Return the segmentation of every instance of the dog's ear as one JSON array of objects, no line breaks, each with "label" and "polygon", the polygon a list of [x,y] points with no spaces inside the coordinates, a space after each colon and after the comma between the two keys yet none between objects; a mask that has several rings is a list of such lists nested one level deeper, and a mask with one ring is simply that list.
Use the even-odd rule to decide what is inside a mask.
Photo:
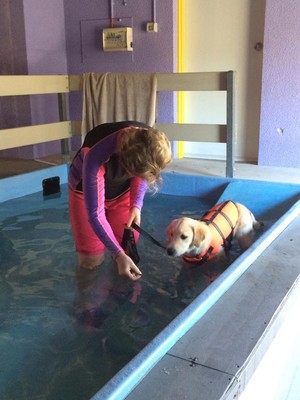
[{"label": "dog's ear", "polygon": [[205,232],[201,226],[202,225],[198,224],[197,225],[193,227],[194,235],[192,244],[196,247],[198,247],[199,248],[202,242],[205,240],[206,236]]},{"label": "dog's ear", "polygon": [[167,235],[171,235],[170,234],[172,231],[175,224],[177,223],[178,219],[175,219],[167,226],[166,231]]}]

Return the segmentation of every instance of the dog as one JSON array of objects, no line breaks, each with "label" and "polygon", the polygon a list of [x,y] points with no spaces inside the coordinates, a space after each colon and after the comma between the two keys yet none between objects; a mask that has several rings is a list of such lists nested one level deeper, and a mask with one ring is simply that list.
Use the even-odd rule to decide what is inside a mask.
[{"label": "dog", "polygon": [[265,224],[262,222],[257,221],[253,214],[248,208],[241,204],[229,200],[218,204],[202,216],[200,220],[197,220],[186,217],[173,220],[168,226],[166,230],[167,234],[167,243],[166,250],[168,255],[174,257],[182,256],[185,261],[200,264],[211,260],[217,256],[225,256],[230,247],[232,238],[236,238],[242,250],[247,249],[253,242],[255,231]]}]

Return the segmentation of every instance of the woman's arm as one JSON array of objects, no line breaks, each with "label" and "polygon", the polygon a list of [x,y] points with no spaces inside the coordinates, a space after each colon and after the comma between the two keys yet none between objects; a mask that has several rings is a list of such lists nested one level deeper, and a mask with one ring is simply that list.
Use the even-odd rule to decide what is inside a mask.
[{"label": "woman's arm", "polygon": [[115,236],[109,223],[106,218],[105,211],[105,187],[104,178],[105,170],[104,166],[101,166],[95,178],[87,174],[84,180],[83,179],[84,196],[90,223],[96,234],[113,256],[115,257],[122,251],[123,251]]},{"label": "woman's arm", "polygon": [[94,145],[85,155],[83,163],[83,174],[82,178],[83,186],[83,192],[90,223],[96,234],[114,257],[122,251],[123,251],[114,234],[111,227],[106,218],[105,211],[105,179],[104,181],[105,169],[104,164],[115,151],[117,140],[117,135],[110,135],[110,136]]}]

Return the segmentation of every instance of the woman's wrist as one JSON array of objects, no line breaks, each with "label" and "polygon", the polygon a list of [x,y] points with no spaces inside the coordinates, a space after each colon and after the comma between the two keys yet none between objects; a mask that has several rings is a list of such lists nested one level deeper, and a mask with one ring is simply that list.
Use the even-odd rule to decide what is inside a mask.
[{"label": "woman's wrist", "polygon": [[119,258],[121,256],[122,256],[126,255],[124,251],[122,250],[121,250],[113,256],[113,257],[116,262],[118,257]]}]

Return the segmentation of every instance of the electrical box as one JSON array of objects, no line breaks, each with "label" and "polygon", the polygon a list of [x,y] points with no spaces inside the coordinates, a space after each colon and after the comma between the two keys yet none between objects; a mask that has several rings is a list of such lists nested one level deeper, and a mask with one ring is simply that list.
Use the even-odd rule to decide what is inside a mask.
[{"label": "electrical box", "polygon": [[146,26],[146,31],[149,32],[158,32],[158,23],[156,22],[148,22]]},{"label": "electrical box", "polygon": [[118,28],[107,28],[103,29],[103,51],[133,51],[132,42],[132,27],[120,27]]}]

